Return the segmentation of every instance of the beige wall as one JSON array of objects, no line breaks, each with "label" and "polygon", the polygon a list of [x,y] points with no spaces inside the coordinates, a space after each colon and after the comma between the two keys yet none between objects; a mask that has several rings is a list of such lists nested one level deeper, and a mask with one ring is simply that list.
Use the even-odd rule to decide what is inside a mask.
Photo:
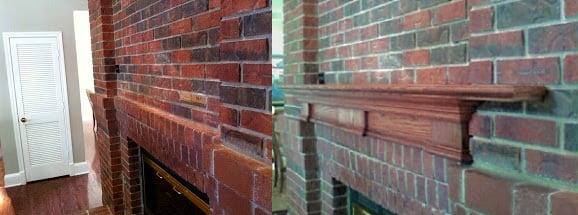
[{"label": "beige wall", "polygon": [[[62,32],[64,44],[65,67],[67,79],[68,94],[70,113],[73,148],[74,162],[81,162],[85,160],[83,138],[79,82],[74,34],[73,15],[73,10],[88,10],[87,0],[0,0],[0,33],[5,32],[25,32],[58,31]],[[10,98],[7,79],[4,50],[2,43],[0,43],[0,142],[2,143],[6,174],[14,173],[18,172],[18,162],[13,130],[13,123],[11,116]]]}]

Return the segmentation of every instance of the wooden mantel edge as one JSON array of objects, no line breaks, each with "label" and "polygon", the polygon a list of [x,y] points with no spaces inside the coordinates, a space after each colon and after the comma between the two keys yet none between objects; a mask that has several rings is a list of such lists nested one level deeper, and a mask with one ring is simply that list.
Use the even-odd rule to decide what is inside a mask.
[{"label": "wooden mantel edge", "polygon": [[457,85],[441,85],[419,84],[405,84],[401,85],[393,84],[366,84],[362,85],[348,84],[341,85],[333,84],[328,85],[286,85],[281,87],[290,94],[314,95],[319,93],[330,92],[333,94],[344,93],[358,93],[362,92],[367,93],[390,94],[394,94],[410,96],[433,97],[441,97],[458,100],[471,101],[498,101],[505,102],[528,101],[541,100],[545,95],[547,91],[544,86],[531,86],[511,85],[489,84]]},{"label": "wooden mantel edge", "polygon": [[517,102],[543,99],[547,92],[543,86],[481,85],[395,85],[369,84],[367,85],[312,85],[284,86],[287,95],[295,96],[294,101],[301,105],[301,119],[309,122],[325,124],[364,136],[368,135],[386,140],[391,140],[398,143],[422,148],[426,151],[465,163],[471,163],[472,159],[469,149],[469,120],[480,103],[486,101]]}]

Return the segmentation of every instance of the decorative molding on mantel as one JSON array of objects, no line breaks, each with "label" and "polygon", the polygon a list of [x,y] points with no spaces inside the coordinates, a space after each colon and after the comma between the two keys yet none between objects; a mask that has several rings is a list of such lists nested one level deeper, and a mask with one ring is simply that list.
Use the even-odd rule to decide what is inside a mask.
[{"label": "decorative molding on mantel", "polygon": [[541,86],[483,85],[399,85],[367,84],[365,85],[304,85],[284,86],[287,96],[291,97],[302,106],[301,116],[303,120],[334,126],[364,136],[371,136],[390,141],[422,148],[429,152],[467,163],[472,161],[468,145],[469,136],[468,123],[472,115],[480,104],[485,101],[512,102],[541,100],[547,92],[545,87]]}]

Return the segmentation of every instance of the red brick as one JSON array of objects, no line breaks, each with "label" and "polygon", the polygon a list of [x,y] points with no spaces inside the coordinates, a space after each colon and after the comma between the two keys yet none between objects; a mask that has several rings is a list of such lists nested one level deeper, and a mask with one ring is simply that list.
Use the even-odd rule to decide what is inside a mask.
[{"label": "red brick", "polygon": [[417,75],[417,78],[416,83],[423,84],[444,84],[447,82],[446,75],[446,68],[444,67],[439,67],[437,68],[419,69],[416,71]]},{"label": "red brick", "polygon": [[373,52],[384,52],[388,50],[389,48],[389,38],[384,38],[380,39],[374,40],[370,42],[371,50]]},{"label": "red brick", "polygon": [[247,110],[243,110],[242,112],[241,110],[241,126],[267,135],[271,135],[272,133],[272,115]]},{"label": "red brick", "polygon": [[490,7],[486,8],[478,9],[470,11],[470,23],[469,27],[471,32],[479,32],[484,31],[491,30],[493,26],[493,9]]},{"label": "red brick", "polygon": [[230,63],[228,64],[222,63],[220,64],[214,64],[206,65],[206,70],[207,78],[219,79],[220,80],[224,82],[240,82],[240,65],[235,63]]},{"label": "red brick", "polygon": [[423,49],[419,50],[404,52],[403,55],[403,60],[405,65],[411,66],[424,65],[429,64],[429,60],[430,54],[428,49]]},{"label": "red brick", "polygon": [[553,179],[565,181],[571,183],[575,183],[578,179],[578,165],[576,165],[578,162],[578,157],[574,156],[557,154],[534,150],[526,149],[526,158],[527,162],[526,167],[528,173],[550,178]]},{"label": "red brick", "polygon": [[223,0],[221,4],[223,12],[223,16],[230,16],[239,13],[241,13],[253,10],[262,8],[267,7],[267,0]]},{"label": "red brick", "polygon": [[563,192],[558,192],[552,195],[551,198],[551,214],[554,215],[569,215],[576,214],[577,211],[578,213],[578,193],[574,192],[566,191],[561,191]]},{"label": "red brick", "polygon": [[194,18],[195,20],[193,27],[193,30],[197,31],[215,27],[220,25],[221,23],[221,10],[215,10],[213,11],[204,13]]},{"label": "red brick", "polygon": [[569,55],[571,56],[567,56],[564,60],[564,82],[567,84],[573,84],[578,83],[578,55]]},{"label": "red brick", "polygon": [[255,175],[254,185],[255,189],[253,195],[253,199],[257,205],[271,212],[272,206],[272,172],[273,174],[272,168],[268,168],[263,168],[257,171]]},{"label": "red brick", "polygon": [[271,86],[272,82],[272,65],[270,64],[243,64],[243,70],[242,79],[243,83],[258,85],[260,85]]},{"label": "red brick", "polygon": [[541,186],[530,184],[519,184],[521,185],[516,185],[514,193],[515,198],[514,201],[515,210],[517,214],[548,214],[548,195],[556,190]]},{"label": "red brick", "polygon": [[484,61],[480,62],[471,62],[469,66],[457,67],[448,67],[448,83],[453,84],[491,84],[493,77],[493,69],[492,62],[488,61]]},{"label": "red brick", "polygon": [[239,18],[235,18],[233,19],[223,20],[220,27],[221,39],[231,39],[238,38],[240,35],[240,28],[241,30],[240,24],[240,20]]},{"label": "red brick", "polygon": [[267,166],[252,160],[252,159],[230,149],[224,149],[214,152],[214,172],[215,178],[223,184],[231,188],[241,196],[245,198],[252,198],[254,189],[253,184],[253,177],[258,168],[264,168]]},{"label": "red brick", "polygon": [[538,85],[549,84],[555,84],[559,83],[560,75],[560,67],[558,58],[538,58],[536,59],[504,60],[498,61],[497,65],[498,79],[498,83],[505,84],[534,84]]},{"label": "red brick", "polygon": [[433,20],[433,24],[436,25],[466,18],[466,1],[464,0],[459,0],[439,7],[439,8],[435,10]]},{"label": "red brick", "polygon": [[370,57],[365,57],[361,58],[361,68],[364,69],[377,69],[378,67],[378,57],[374,57],[368,56]]},{"label": "red brick", "polygon": [[250,215],[252,210],[250,199],[240,195],[225,186],[221,185],[219,187],[219,206],[223,209],[224,213],[215,212],[218,214],[229,214]]},{"label": "red brick", "polygon": [[558,147],[557,136],[557,130],[556,123],[552,121],[541,120],[537,119],[530,119],[505,116],[496,116],[495,123],[496,137],[518,141],[527,143],[536,144],[554,147]]},{"label": "red brick", "polygon": [[403,29],[408,30],[418,28],[426,27],[431,25],[431,12],[428,10],[424,10],[422,11],[416,12],[408,15],[403,18],[403,23],[402,25]]},{"label": "red brick", "polygon": [[482,137],[490,137],[492,129],[492,121],[490,117],[485,115],[475,114],[474,114],[470,122],[469,123],[469,129],[470,135],[472,135]]},{"label": "red brick", "polygon": [[205,67],[202,65],[183,65],[181,69],[182,69],[181,73],[182,77],[195,78],[204,78],[205,76]]},{"label": "red brick", "polygon": [[574,16],[578,15],[578,1],[574,0],[565,0],[565,12],[566,16]]},{"label": "red brick", "polygon": [[464,178],[465,182],[465,202],[468,207],[472,207],[478,211],[489,214],[512,214],[512,187],[514,183],[511,179],[496,176],[474,170],[466,170]]},{"label": "red brick", "polygon": [[173,90],[174,89],[186,91],[191,91],[192,89],[192,81],[187,79],[172,79]]},{"label": "red brick", "polygon": [[399,70],[397,71],[393,71],[391,74],[391,83],[394,84],[410,84],[414,82],[414,71],[412,70]]},{"label": "red brick", "polygon": [[186,63],[191,62],[192,58],[192,55],[190,51],[186,50],[182,50],[180,51],[175,51],[170,53],[171,62],[174,63]]},{"label": "red brick", "polygon": [[184,33],[188,32],[192,30],[192,19],[182,19],[184,20],[177,21],[171,24],[170,25],[170,31],[172,35],[175,35]]}]

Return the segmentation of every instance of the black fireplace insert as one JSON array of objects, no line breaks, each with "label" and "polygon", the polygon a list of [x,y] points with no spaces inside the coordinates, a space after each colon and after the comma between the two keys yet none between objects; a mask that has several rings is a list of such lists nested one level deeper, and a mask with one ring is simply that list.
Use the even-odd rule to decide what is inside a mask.
[{"label": "black fireplace insert", "polygon": [[188,215],[193,214],[197,215],[210,214],[209,199],[207,194],[203,193],[189,183],[181,178],[160,162],[155,159],[149,154],[142,150],[142,164],[144,207],[145,214],[150,215]]}]

